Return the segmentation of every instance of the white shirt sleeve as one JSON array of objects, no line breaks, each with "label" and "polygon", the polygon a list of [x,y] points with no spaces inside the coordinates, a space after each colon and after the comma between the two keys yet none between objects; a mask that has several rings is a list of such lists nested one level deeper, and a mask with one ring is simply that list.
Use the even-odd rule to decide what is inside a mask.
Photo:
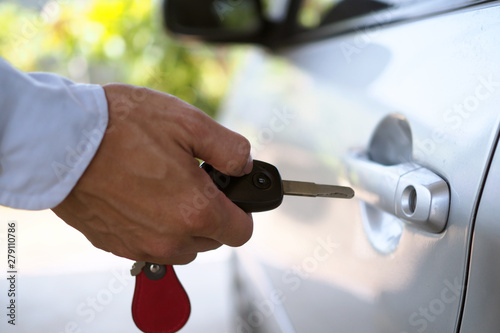
[{"label": "white shirt sleeve", "polygon": [[108,115],[107,102],[103,88],[99,85],[77,84],[60,76],[46,73],[22,73],[0,59],[0,205],[23,209],[36,210],[54,207],[64,199],[75,185],[89,164],[100,144],[108,123]]}]

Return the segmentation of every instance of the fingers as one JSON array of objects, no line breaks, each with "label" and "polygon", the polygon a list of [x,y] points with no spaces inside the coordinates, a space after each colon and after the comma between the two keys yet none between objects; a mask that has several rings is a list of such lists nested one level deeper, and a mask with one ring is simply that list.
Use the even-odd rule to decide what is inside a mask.
[{"label": "fingers", "polygon": [[[201,111],[180,100],[174,101],[184,105],[182,123],[189,134],[183,138],[188,142],[192,155],[205,161],[221,172],[234,176],[241,176],[250,172],[253,167],[253,161],[250,153],[251,145],[245,137],[224,127],[216,122]],[[197,177],[197,182],[193,185],[199,189],[196,193],[205,197],[201,198],[196,197],[198,203],[210,201],[202,213],[198,212],[191,214],[192,210],[183,218],[191,220],[193,233],[199,236],[211,238],[229,246],[241,246],[250,239],[253,231],[253,221],[251,215],[244,212],[233,203],[221,192],[217,190],[209,178],[205,173],[203,181]],[[207,188],[214,188],[218,195],[214,196],[212,190],[207,192]],[[204,174],[200,168],[198,174]]]},{"label": "fingers", "polygon": [[[198,110],[194,110],[193,116],[189,121],[192,134],[189,142],[194,156],[204,160],[218,170],[226,174],[234,176],[241,176],[252,171],[253,164],[250,152],[251,148],[249,141],[241,135],[226,128]],[[203,174],[203,182],[197,177],[199,182],[194,185],[200,189],[197,193],[205,195],[204,201],[210,201],[203,211],[192,215],[188,219],[194,234],[203,237],[211,238],[223,244],[231,246],[241,246],[249,240],[253,232],[253,221],[251,215],[246,213],[229,200],[223,193],[217,190],[211,179],[201,169],[197,172]]]},{"label": "fingers", "polygon": [[207,175],[209,188],[213,188],[217,192],[199,191],[197,193],[207,193],[208,195],[202,199],[207,201],[206,207],[197,210],[193,210],[189,216],[185,215],[185,223],[189,226],[191,233],[197,236],[209,238],[230,246],[241,246],[249,240],[253,232],[253,220],[251,215],[243,211],[227,198],[223,193],[216,189],[214,184]]},{"label": "fingers", "polygon": [[[123,234],[118,235],[107,233],[102,233],[88,232],[89,224],[85,223],[84,225],[79,225],[81,231],[84,232],[87,238],[95,247],[118,256],[133,260],[147,261],[153,263],[172,265],[185,264],[189,263],[195,259],[198,253],[213,250],[219,248],[223,244],[210,238],[200,237],[158,236],[158,233],[145,233],[141,235],[143,237],[123,237]],[[95,218],[94,224],[106,224],[106,221]]]},{"label": "fingers", "polygon": [[250,172],[253,166],[251,154],[250,155],[251,147],[250,142],[243,136],[222,126],[202,112],[198,110],[190,110],[193,114],[191,119],[189,128],[191,133],[188,137],[190,147],[194,156],[203,160],[210,164],[218,170],[226,174],[233,176],[241,176]]},{"label": "fingers", "polygon": [[246,213],[224,196],[223,200],[225,208],[223,208],[227,215],[220,225],[218,232],[211,236],[212,238],[224,244],[234,247],[242,246],[244,244],[251,238],[253,231],[253,220],[251,214]]},{"label": "fingers", "polygon": [[234,176],[241,176],[248,173],[252,170],[252,159],[250,154],[251,146],[248,140],[241,135],[226,128],[215,121],[203,112],[195,107],[171,95],[155,91],[149,90],[148,101],[154,110],[161,110],[162,116],[158,118],[157,124],[163,127],[175,124],[176,128],[170,128],[171,133],[166,133],[162,132],[163,137],[159,137],[159,141],[170,137],[167,135],[174,133],[175,139],[186,151],[194,157],[199,158],[207,162],[223,173]]},{"label": "fingers", "polygon": [[211,239],[200,237],[193,237],[181,244],[181,246],[177,248],[172,248],[171,244],[176,242],[163,241],[160,245],[155,248],[147,246],[139,252],[137,249],[132,250],[125,246],[114,246],[112,251],[108,251],[116,255],[130,259],[143,261],[160,264],[173,265],[182,265],[190,263],[196,258],[198,253],[214,250],[222,246],[222,244]]}]

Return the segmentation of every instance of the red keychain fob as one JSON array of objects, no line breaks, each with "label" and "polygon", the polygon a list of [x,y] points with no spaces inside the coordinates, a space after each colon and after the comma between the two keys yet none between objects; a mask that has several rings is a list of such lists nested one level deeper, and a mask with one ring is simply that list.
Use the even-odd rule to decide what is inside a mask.
[{"label": "red keychain fob", "polygon": [[185,290],[178,279],[174,270],[173,266],[141,262],[136,262],[131,271],[132,275],[136,275],[136,282],[134,296],[132,306],[132,313],[135,324],[142,331],[146,333],[172,333],[176,332],[182,328],[188,320],[191,308],[189,299]]}]

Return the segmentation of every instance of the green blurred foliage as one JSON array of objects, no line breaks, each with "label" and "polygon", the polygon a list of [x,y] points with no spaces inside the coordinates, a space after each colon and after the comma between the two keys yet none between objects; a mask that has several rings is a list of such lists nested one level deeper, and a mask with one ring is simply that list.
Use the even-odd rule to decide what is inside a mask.
[{"label": "green blurred foliage", "polygon": [[175,95],[214,116],[221,98],[225,93],[233,67],[241,50],[235,49],[212,48],[200,43],[182,44],[167,36],[162,25],[160,3],[156,1],[139,0],[54,0],[44,3],[33,0],[33,7],[24,7],[15,2],[0,2],[0,21],[2,25],[0,32],[0,55],[16,67],[25,71],[46,71],[58,73],[78,82],[98,83],[119,82],[145,86]]}]

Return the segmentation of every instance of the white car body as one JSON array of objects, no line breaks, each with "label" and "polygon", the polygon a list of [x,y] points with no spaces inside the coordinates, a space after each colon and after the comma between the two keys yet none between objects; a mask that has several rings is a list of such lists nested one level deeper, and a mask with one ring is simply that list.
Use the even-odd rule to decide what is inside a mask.
[{"label": "white car body", "polygon": [[[246,136],[252,141],[254,158],[273,163],[280,171],[283,179],[311,181],[328,184],[354,185],[346,159],[354,149],[368,150],[372,136],[382,120],[393,113],[406,121],[411,131],[411,161],[441,177],[449,186],[449,213],[443,232],[429,232],[392,214],[380,213],[357,196],[352,200],[286,197],[280,207],[272,211],[254,214],[255,230],[250,242],[236,251],[234,265],[236,298],[239,312],[235,318],[235,331],[285,333],[364,332],[499,332],[500,266],[498,260],[500,252],[500,189],[500,155],[496,152],[500,118],[500,7],[498,2],[490,2],[418,19],[378,25],[344,34],[296,44],[272,53],[256,48],[238,73],[225,101],[219,121]],[[383,214],[383,220],[373,220],[373,214]]]}]

